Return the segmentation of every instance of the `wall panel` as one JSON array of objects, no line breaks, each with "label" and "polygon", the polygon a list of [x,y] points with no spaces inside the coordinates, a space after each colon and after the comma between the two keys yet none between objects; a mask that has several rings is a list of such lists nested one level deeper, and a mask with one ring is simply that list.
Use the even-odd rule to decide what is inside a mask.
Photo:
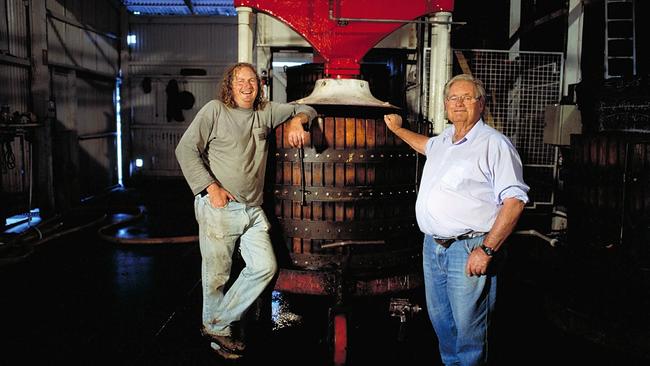
[{"label": "wall panel", "polygon": [[[154,176],[181,176],[181,172],[175,157],[174,150],[181,136],[200,108],[210,100],[215,98],[224,69],[237,59],[236,17],[186,17],[180,18],[138,17],[131,20],[129,33],[136,36],[136,44],[130,46],[129,77],[127,83],[130,105],[130,155],[129,160],[142,159],[144,164],[140,169],[131,164],[131,174]],[[185,121],[168,120],[167,108],[168,96],[167,89],[173,79],[177,82],[179,92],[187,91],[193,95],[195,101],[192,108],[181,111]],[[181,75],[181,69],[203,69],[206,75],[194,76]],[[151,90],[146,93],[143,83],[144,79],[150,81]]]}]

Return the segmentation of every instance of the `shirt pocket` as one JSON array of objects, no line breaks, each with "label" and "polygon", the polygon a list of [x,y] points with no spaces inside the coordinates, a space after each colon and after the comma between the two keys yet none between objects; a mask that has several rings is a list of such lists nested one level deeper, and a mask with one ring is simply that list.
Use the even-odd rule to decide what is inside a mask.
[{"label": "shirt pocket", "polygon": [[445,186],[453,189],[457,189],[463,182],[471,178],[472,170],[471,162],[465,161],[460,162],[454,163],[454,165],[447,170],[441,178],[441,183]]},{"label": "shirt pocket", "polygon": [[258,128],[253,128],[253,133],[255,140],[256,141],[260,142],[261,141],[266,141],[268,137],[270,129],[267,127],[260,127]]}]

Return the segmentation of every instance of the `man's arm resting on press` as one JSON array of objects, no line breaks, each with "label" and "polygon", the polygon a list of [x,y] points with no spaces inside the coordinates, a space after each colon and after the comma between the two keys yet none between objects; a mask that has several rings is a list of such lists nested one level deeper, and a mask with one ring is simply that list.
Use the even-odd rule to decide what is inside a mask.
[{"label": "man's arm resting on press", "polygon": [[417,133],[406,128],[402,127],[402,119],[400,115],[394,114],[384,115],[384,120],[389,130],[390,130],[396,135],[404,141],[416,151],[421,154],[425,154],[426,145],[429,139],[427,136]]},{"label": "man's arm resting on press", "polygon": [[293,116],[289,121],[285,122],[289,144],[293,147],[301,147],[305,144],[307,136],[307,132],[304,131],[303,125],[310,122],[310,117],[305,113],[300,112]]}]

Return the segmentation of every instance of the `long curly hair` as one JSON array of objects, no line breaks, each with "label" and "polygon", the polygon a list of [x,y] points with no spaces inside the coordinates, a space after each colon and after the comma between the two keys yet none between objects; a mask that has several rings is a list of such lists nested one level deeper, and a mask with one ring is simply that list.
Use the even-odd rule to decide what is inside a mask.
[{"label": "long curly hair", "polygon": [[264,97],[261,80],[257,72],[252,64],[243,62],[239,62],[227,68],[222,78],[220,94],[220,100],[226,105],[231,108],[237,108],[237,105],[234,99],[232,85],[237,71],[242,68],[249,68],[254,73],[256,80],[258,92],[253,104],[253,110],[261,110],[266,106],[267,102]]}]

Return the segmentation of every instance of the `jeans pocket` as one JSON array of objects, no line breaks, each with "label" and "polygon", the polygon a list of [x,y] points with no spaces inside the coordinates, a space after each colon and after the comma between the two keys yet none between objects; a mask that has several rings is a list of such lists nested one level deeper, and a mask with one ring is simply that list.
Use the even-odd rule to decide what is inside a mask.
[{"label": "jeans pocket", "polygon": [[199,222],[200,225],[204,225],[206,234],[210,237],[219,239],[230,236],[235,236],[239,235],[243,232],[243,228],[241,224],[240,215],[238,211],[228,210],[228,204],[222,208],[214,208],[206,196],[203,201],[199,210],[198,210],[201,215]]}]

